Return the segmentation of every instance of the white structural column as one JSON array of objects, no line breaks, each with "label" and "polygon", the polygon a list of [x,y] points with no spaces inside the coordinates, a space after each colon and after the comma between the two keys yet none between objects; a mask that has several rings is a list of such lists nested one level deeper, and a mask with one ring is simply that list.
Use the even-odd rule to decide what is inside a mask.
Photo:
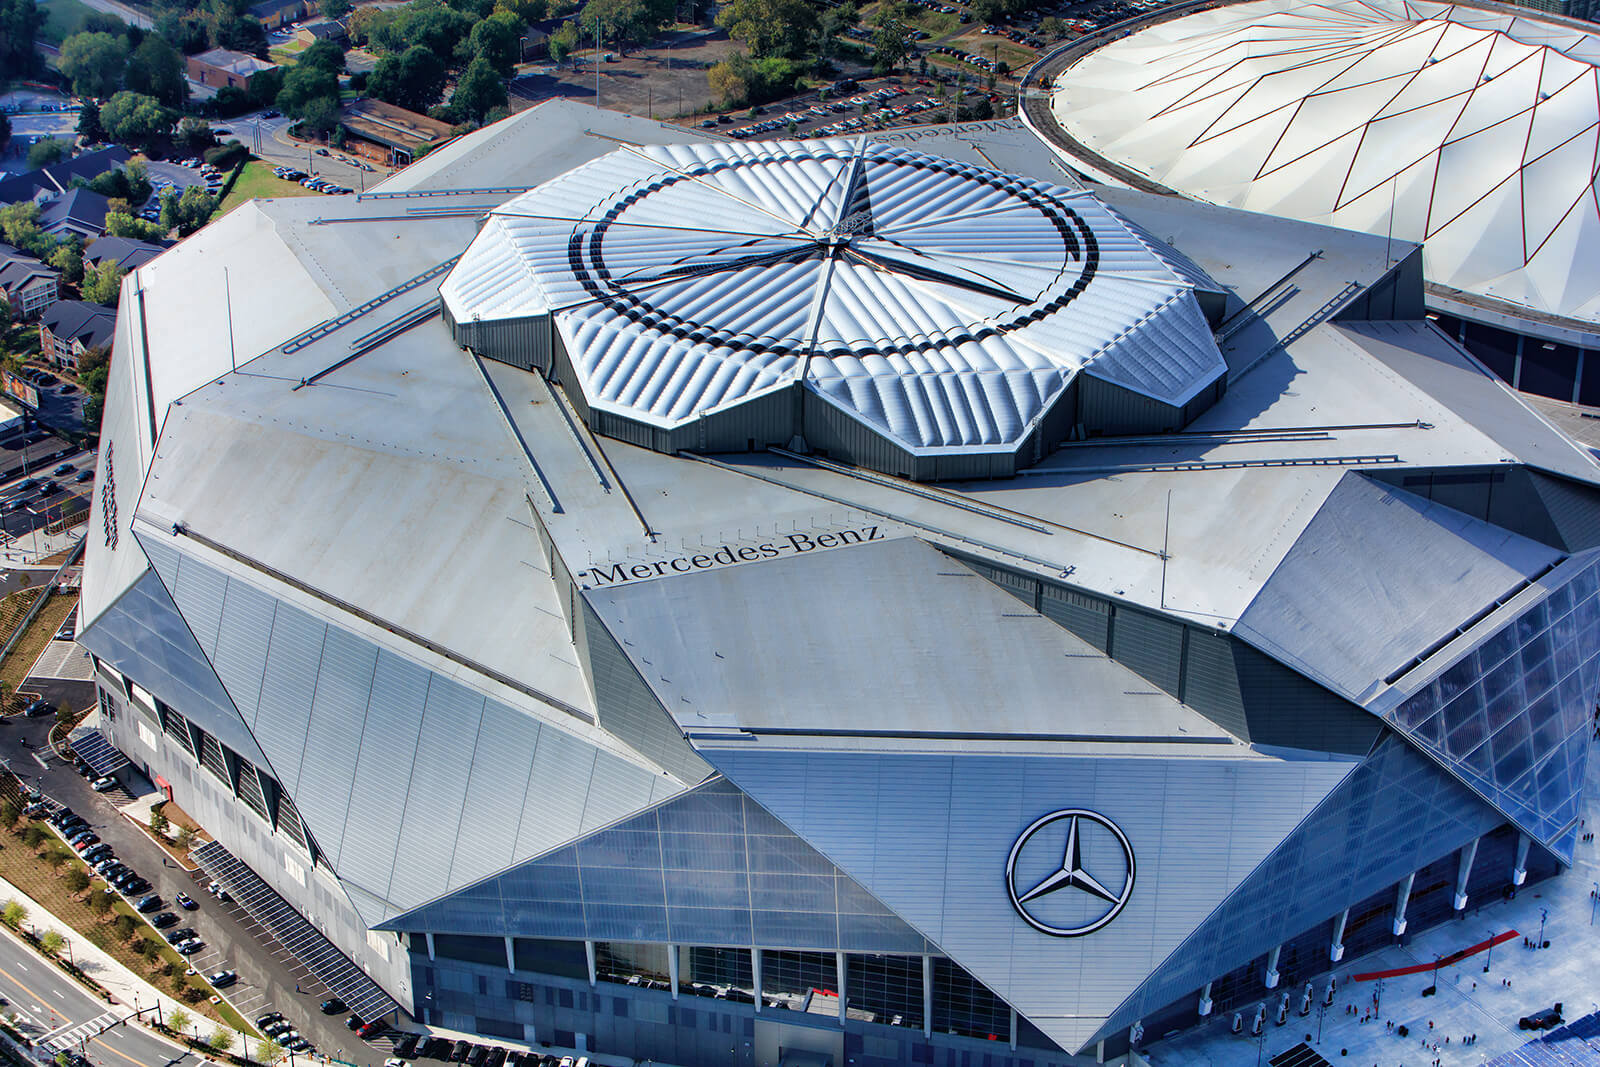
[{"label": "white structural column", "polygon": [[597,968],[595,942],[591,940],[585,940],[585,947],[589,983],[593,988],[597,983]]},{"label": "white structural column", "polygon": [[1264,977],[1264,988],[1269,989],[1277,988],[1280,978],[1278,967],[1281,950],[1281,945],[1274,947],[1269,954]]},{"label": "white structural column", "polygon": [[1397,895],[1393,925],[1393,933],[1397,938],[1405,933],[1407,926],[1405,915],[1415,876],[1414,872],[1405,877],[1399,884]]},{"label": "white structural column", "polygon": [[1213,983],[1208,982],[1201,992],[1197,1010],[1197,1014],[1203,1018],[1209,1016],[1213,1009],[1212,990]]},{"label": "white structural column", "polygon": [[1015,1009],[1011,1008],[1009,1014],[1009,1046],[1010,1050],[1015,1051],[1017,1047],[1018,1023],[1018,1015]]},{"label": "white structural column", "polygon": [[1515,862],[1511,873],[1512,885],[1519,887],[1524,884],[1527,874],[1527,861],[1531,840],[1527,834],[1519,833]]},{"label": "white structural column", "polygon": [[1337,963],[1342,960],[1344,953],[1343,937],[1348,919],[1349,911],[1347,907],[1336,919],[1330,947],[1330,962]]},{"label": "white structural column", "polygon": [[433,933],[429,932],[424,934],[428,959],[432,962],[435,958],[435,943]]},{"label": "white structural column", "polygon": [[512,936],[508,935],[504,937],[505,943],[508,973],[515,973],[515,957],[514,940]]},{"label": "white structural column", "polygon": [[1464,911],[1467,905],[1467,885],[1472,866],[1474,862],[1480,839],[1474,839],[1461,849],[1453,906],[1453,910],[1458,912]]},{"label": "white structural column", "polygon": [[933,997],[933,960],[931,955],[924,954],[922,962],[923,986],[923,1029],[925,1037],[931,1037],[932,1029]]},{"label": "white structural column", "polygon": [[761,1011],[763,1005],[762,990],[762,966],[763,960],[762,949],[755,947],[752,951],[752,976],[754,988],[754,1010],[758,1015]]},{"label": "white structural column", "polygon": [[677,1000],[679,995],[680,965],[678,946],[671,944],[667,945],[669,972],[670,994],[671,1000]]},{"label": "white structural column", "polygon": [[847,969],[846,956],[844,952],[840,951],[836,953],[836,963],[838,1003],[838,1020],[841,1027],[846,1023],[847,999]]}]

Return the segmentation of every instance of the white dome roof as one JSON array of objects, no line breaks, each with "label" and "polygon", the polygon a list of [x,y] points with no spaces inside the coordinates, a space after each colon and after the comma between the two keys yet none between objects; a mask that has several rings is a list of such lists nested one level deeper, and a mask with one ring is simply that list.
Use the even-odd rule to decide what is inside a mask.
[{"label": "white dome roof", "polygon": [[589,405],[658,427],[673,427],[794,382],[913,451],[1016,446],[1080,369],[1171,405],[1183,405],[1225,370],[1192,288],[1215,285],[1087,194],[872,142],[820,141],[621,148],[496,208],[440,291],[456,323],[553,316]]},{"label": "white dome roof", "polygon": [[1061,74],[1052,104],[1059,124],[1088,148],[1181,193],[1212,202],[1385,235],[1408,241],[1424,242],[1425,272],[1431,282],[1590,323],[1600,319],[1600,203],[1595,198],[1600,47],[1596,36],[1544,20],[1416,0],[1253,0],[1158,23],[1097,50]]}]

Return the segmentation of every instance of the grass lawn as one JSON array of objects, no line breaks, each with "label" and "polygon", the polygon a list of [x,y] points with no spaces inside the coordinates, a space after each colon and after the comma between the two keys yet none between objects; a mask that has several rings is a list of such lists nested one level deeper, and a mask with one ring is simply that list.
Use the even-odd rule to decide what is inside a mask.
[{"label": "grass lawn", "polygon": [[38,34],[40,40],[58,45],[66,38],[81,30],[92,9],[78,0],[46,0],[38,5],[46,12],[46,19]]},{"label": "grass lawn", "polygon": [[260,161],[252,161],[247,164],[227,197],[218,208],[217,216],[224,214],[243,203],[256,198],[265,198],[321,195],[296,183],[282,180],[274,175],[270,166]]},{"label": "grass lawn", "polygon": [[41,610],[0,668],[0,679],[6,683],[8,691],[14,692],[48,642],[52,638],[77,602],[76,594],[54,594]]}]

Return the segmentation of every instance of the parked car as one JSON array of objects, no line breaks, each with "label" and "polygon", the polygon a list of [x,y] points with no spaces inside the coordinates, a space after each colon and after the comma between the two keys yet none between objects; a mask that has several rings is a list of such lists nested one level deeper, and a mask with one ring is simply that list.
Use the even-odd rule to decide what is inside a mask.
[{"label": "parked car", "polygon": [[255,1019],[258,1026],[264,1029],[275,1022],[283,1020],[284,1016],[281,1012],[273,1011],[262,1014]]},{"label": "parked car", "polygon": [[412,1058],[418,1046],[423,1040],[423,1036],[415,1033],[404,1033],[399,1036],[394,1045],[392,1050],[396,1056],[404,1058]]},{"label": "parked car", "polygon": [[172,946],[175,951],[182,955],[187,956],[199,951],[204,947],[204,943],[201,939],[193,938],[176,944]]},{"label": "parked car", "polygon": [[370,1039],[379,1036],[389,1028],[383,1020],[375,1020],[362,1025],[357,1031],[357,1036],[364,1040]]},{"label": "parked car", "polygon": [[468,1067],[483,1067],[487,1059],[489,1052],[487,1047],[479,1045],[473,1045],[470,1050],[466,1060]]},{"label": "parked car", "polygon": [[340,1013],[347,1010],[345,1004],[339,998],[330,998],[321,1002],[319,1006],[321,1012],[325,1015],[331,1015]]},{"label": "parked car", "polygon": [[151,894],[138,901],[136,906],[138,911],[142,913],[149,913],[161,910],[166,904],[158,894]]},{"label": "parked car", "polygon": [[465,1040],[458,1040],[452,1048],[449,1057],[450,1062],[460,1063],[465,1061],[472,1047],[471,1043]]},{"label": "parked car", "polygon": [[216,989],[221,989],[232,985],[237,982],[238,976],[236,972],[224,969],[212,973],[206,976],[206,980]]},{"label": "parked car", "polygon": [[95,779],[90,783],[93,790],[97,792],[105,792],[115,787],[118,783],[115,777],[107,775]]},{"label": "parked car", "polygon": [[86,863],[95,864],[112,855],[112,848],[107,844],[103,842],[91,847],[82,854]]},{"label": "parked car", "polygon": [[55,713],[55,706],[42,698],[35,697],[26,705],[23,712],[26,717],[44,717]]},{"label": "parked car", "polygon": [[172,912],[161,912],[150,919],[151,925],[158,930],[162,930],[175,924],[181,920]]},{"label": "parked car", "polygon": [[345,1025],[347,1029],[353,1032],[359,1031],[361,1027],[365,1025],[364,1020],[352,1013],[345,1021]]},{"label": "parked car", "polygon": [[196,910],[198,906],[196,902],[186,894],[182,892],[175,894],[174,901],[180,907],[186,910]]}]

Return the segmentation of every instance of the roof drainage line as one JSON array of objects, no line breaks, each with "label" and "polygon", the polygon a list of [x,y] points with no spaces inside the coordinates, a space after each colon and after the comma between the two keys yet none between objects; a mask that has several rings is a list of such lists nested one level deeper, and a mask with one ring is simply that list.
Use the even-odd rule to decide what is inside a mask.
[{"label": "roof drainage line", "polygon": [[187,538],[218,554],[366,623],[381,629],[531,698],[551,708],[565,713],[589,725],[595,725],[594,716],[555,697],[542,693],[497,670],[380,618],[357,606],[307,584],[275,568],[197,533],[182,523],[163,526],[146,516],[135,516],[154,531]]},{"label": "roof drainage line", "polygon": [[[803,737],[853,737],[883,739],[944,740],[1011,742],[1023,741],[1036,742],[1169,744],[1230,746],[1237,743],[1231,737],[1198,737],[1183,735],[1122,735],[1026,733],[1001,735],[959,731],[899,731],[843,730],[759,727],[741,727],[738,732],[753,741],[760,736]],[[736,734],[691,732],[687,735],[692,739],[717,740],[744,740]]]},{"label": "roof drainage line", "polygon": [[511,415],[505,400],[493,381],[482,358],[472,353],[473,360],[501,415],[504,422],[516,441],[535,476],[536,481],[547,504],[553,513],[561,514],[563,510],[549,482],[522,433]]},{"label": "roof drainage line", "polygon": [[1419,419],[1408,422],[1348,424],[1294,427],[1245,428],[1223,431],[1181,431],[1168,434],[1091,438],[1081,441],[1066,441],[1057,447],[1062,450],[1103,447],[1123,447],[1146,444],[1169,445],[1175,442],[1195,442],[1206,441],[1224,443],[1233,440],[1309,441],[1332,440],[1335,433],[1350,431],[1421,429],[1432,429],[1433,425]]},{"label": "roof drainage line", "polygon": [[1284,349],[1302,336],[1329,319],[1357,293],[1365,288],[1358,282],[1352,281],[1303,321],[1252,359],[1236,372],[1230,371],[1227,379],[1230,385],[1237,382],[1277,352]]},{"label": "roof drainage line", "polygon": [[1054,574],[1062,573],[1065,569],[1062,565],[994,544],[955,533],[916,519],[883,509],[868,506],[811,488],[802,487],[751,469],[723,462],[707,456],[679,450],[676,455],[794,492],[800,493],[847,509],[869,514],[929,533],[939,538],[974,546],[987,552],[1020,560]]},{"label": "roof drainage line", "polygon": [[570,402],[561,386],[546,379],[537,373],[534,377],[544,386],[547,393],[562,416],[568,431],[603,490],[608,494],[613,490],[605,472],[584,439],[570,406]]},{"label": "roof drainage line", "polygon": [[155,402],[145,300],[145,292],[139,274],[135,272],[134,284],[139,316],[141,357],[144,374],[144,390],[150,434],[150,446],[153,452],[159,437],[159,425]]},{"label": "roof drainage line", "polygon": [[1031,468],[1014,472],[1017,477],[1060,476],[1065,475],[1202,471],[1256,468],[1390,465],[1400,463],[1402,459],[1396,454],[1340,456],[1193,462],[1061,467],[1045,469]]},{"label": "roof drainage line", "polygon": [[1563,554],[1537,572],[1519,581],[1498,598],[1484,607],[1456,628],[1436,641],[1384,679],[1385,686],[1392,686],[1408,673],[1420,665],[1503,606],[1515,597],[1547,575],[1569,559],[1569,555]]},{"label": "roof drainage line", "polygon": [[295,392],[304,387],[316,384],[322,379],[389,341],[400,334],[440,314],[440,305],[435,301],[430,301],[394,319],[368,334],[352,342],[352,351],[342,359],[306,378],[302,379],[290,389]]},{"label": "roof drainage line", "polygon": [[[775,446],[769,446],[768,451],[774,454],[836,473],[955,507],[982,516],[1025,528],[1035,532],[1050,535],[1055,532],[1048,527],[1008,509],[975,503],[946,490],[921,486],[814,456],[806,456]],[[1118,542],[1113,542],[1124,547],[1136,547]],[[1086,533],[1085,531],[1071,530],[1075,533]]]},{"label": "roof drainage line", "polygon": [[1273,282],[1221,324],[1217,330],[1218,341],[1225,341],[1244,325],[1245,318],[1271,294],[1278,290],[1302,270],[1324,255],[1324,250],[1319,249],[1312,252],[1302,261]]},{"label": "roof drainage line", "polygon": [[425,221],[463,217],[478,217],[485,213],[485,209],[474,208],[469,210],[444,210],[428,213],[409,213],[398,215],[340,217],[318,217],[307,220],[309,225],[324,225],[346,223]]},{"label": "roof drainage line", "polygon": [[515,195],[529,191],[532,187],[503,187],[493,188],[439,189],[399,191],[376,191],[357,194],[356,201],[395,199],[409,199],[479,195]]},{"label": "roof drainage line", "polygon": [[426,271],[331,319],[326,320],[291,338],[278,348],[282,353],[289,354],[321,338],[406,292],[447,272],[460,259],[457,254],[430,268]]},{"label": "roof drainage line", "polygon": [[606,485],[608,474],[610,483],[618,490],[641,527],[642,531],[651,542],[657,541],[660,535],[649,523],[632,495],[610,461],[596,434],[582,432],[569,409],[570,401],[559,383],[547,383],[547,387],[558,402],[569,425],[601,481],[602,487]]}]

